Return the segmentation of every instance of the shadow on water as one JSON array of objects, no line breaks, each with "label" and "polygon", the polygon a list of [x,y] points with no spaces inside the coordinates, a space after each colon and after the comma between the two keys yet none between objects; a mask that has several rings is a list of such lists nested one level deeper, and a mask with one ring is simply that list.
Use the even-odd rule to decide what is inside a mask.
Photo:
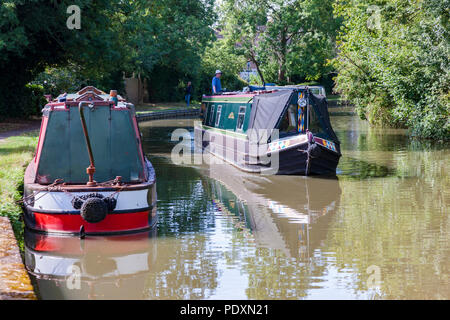
[{"label": "shadow on water", "polygon": [[346,157],[342,157],[340,160],[339,166],[337,170],[337,174],[340,179],[361,180],[372,178],[379,178],[396,175],[396,169],[391,169],[386,166],[379,165],[375,163],[371,163],[366,161],[353,158]]}]

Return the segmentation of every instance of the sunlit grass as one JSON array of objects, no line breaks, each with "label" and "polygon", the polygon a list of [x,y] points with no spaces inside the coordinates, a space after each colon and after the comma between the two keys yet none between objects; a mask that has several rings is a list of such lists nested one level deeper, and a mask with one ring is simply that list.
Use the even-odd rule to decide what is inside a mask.
[{"label": "sunlit grass", "polygon": [[23,188],[24,170],[33,157],[38,139],[38,131],[34,131],[18,136],[10,137],[0,141],[0,216],[7,216],[10,220],[21,249],[23,249],[23,224],[21,218],[22,208],[17,202],[21,199]]}]

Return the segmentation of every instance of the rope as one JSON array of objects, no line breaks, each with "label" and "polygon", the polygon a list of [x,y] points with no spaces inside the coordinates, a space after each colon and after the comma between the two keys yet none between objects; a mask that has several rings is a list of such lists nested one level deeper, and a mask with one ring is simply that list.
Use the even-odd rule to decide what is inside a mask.
[{"label": "rope", "polygon": [[46,192],[39,197],[40,198],[35,199],[35,201],[40,199],[44,196],[50,192],[60,188],[60,186],[59,185],[63,183],[63,180],[61,179],[55,179],[53,183],[42,189],[36,192],[37,193],[34,192],[28,196],[23,198],[23,199],[16,201],[15,200],[16,204],[20,204],[24,203],[28,200],[38,195],[43,192]]},{"label": "rope", "polygon": [[[26,203],[26,201],[33,198],[42,193],[39,198],[33,200],[36,201],[40,199],[50,192],[57,191],[63,192],[71,196],[75,196],[70,192],[61,186],[65,184],[63,179],[55,179],[53,183],[42,189],[27,196],[20,200],[15,201],[16,204],[21,204]],[[123,184],[120,178],[116,177],[115,179],[106,181],[101,183],[96,184],[99,186],[106,187],[114,187],[112,186],[118,187],[117,190],[105,198],[109,198],[113,199],[115,195],[122,191],[129,184]]]}]

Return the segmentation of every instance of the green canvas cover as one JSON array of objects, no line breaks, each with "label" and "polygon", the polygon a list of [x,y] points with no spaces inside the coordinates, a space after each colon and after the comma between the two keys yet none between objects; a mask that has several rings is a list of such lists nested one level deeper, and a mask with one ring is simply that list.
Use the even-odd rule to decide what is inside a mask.
[{"label": "green canvas cover", "polygon": [[[96,106],[92,108],[84,106],[84,113],[88,132],[92,148],[96,171],[93,179],[99,182],[111,180],[120,175],[123,182],[144,182],[144,170],[138,142],[132,119],[132,110],[128,108],[117,110],[112,109],[108,106]],[[85,183],[89,180],[85,170],[89,165],[89,158],[80,118],[78,107],[72,106],[67,110],[48,110],[48,124],[44,139],[42,150],[37,169],[36,182],[41,183],[51,183],[56,179],[62,179],[67,183]]]}]

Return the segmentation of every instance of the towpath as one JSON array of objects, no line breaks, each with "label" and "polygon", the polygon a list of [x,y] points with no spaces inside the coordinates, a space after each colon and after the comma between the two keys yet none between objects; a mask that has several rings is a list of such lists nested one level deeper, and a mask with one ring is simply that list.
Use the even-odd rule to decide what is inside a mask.
[{"label": "towpath", "polygon": [[23,299],[36,299],[36,297],[29,277],[22,262],[18,246],[10,223],[8,218],[0,216],[0,300]]},{"label": "towpath", "polygon": [[31,121],[21,122],[16,123],[6,122],[0,122],[0,143],[5,139],[9,137],[14,136],[20,135],[24,133],[39,129],[40,127],[40,120],[35,120]]}]

